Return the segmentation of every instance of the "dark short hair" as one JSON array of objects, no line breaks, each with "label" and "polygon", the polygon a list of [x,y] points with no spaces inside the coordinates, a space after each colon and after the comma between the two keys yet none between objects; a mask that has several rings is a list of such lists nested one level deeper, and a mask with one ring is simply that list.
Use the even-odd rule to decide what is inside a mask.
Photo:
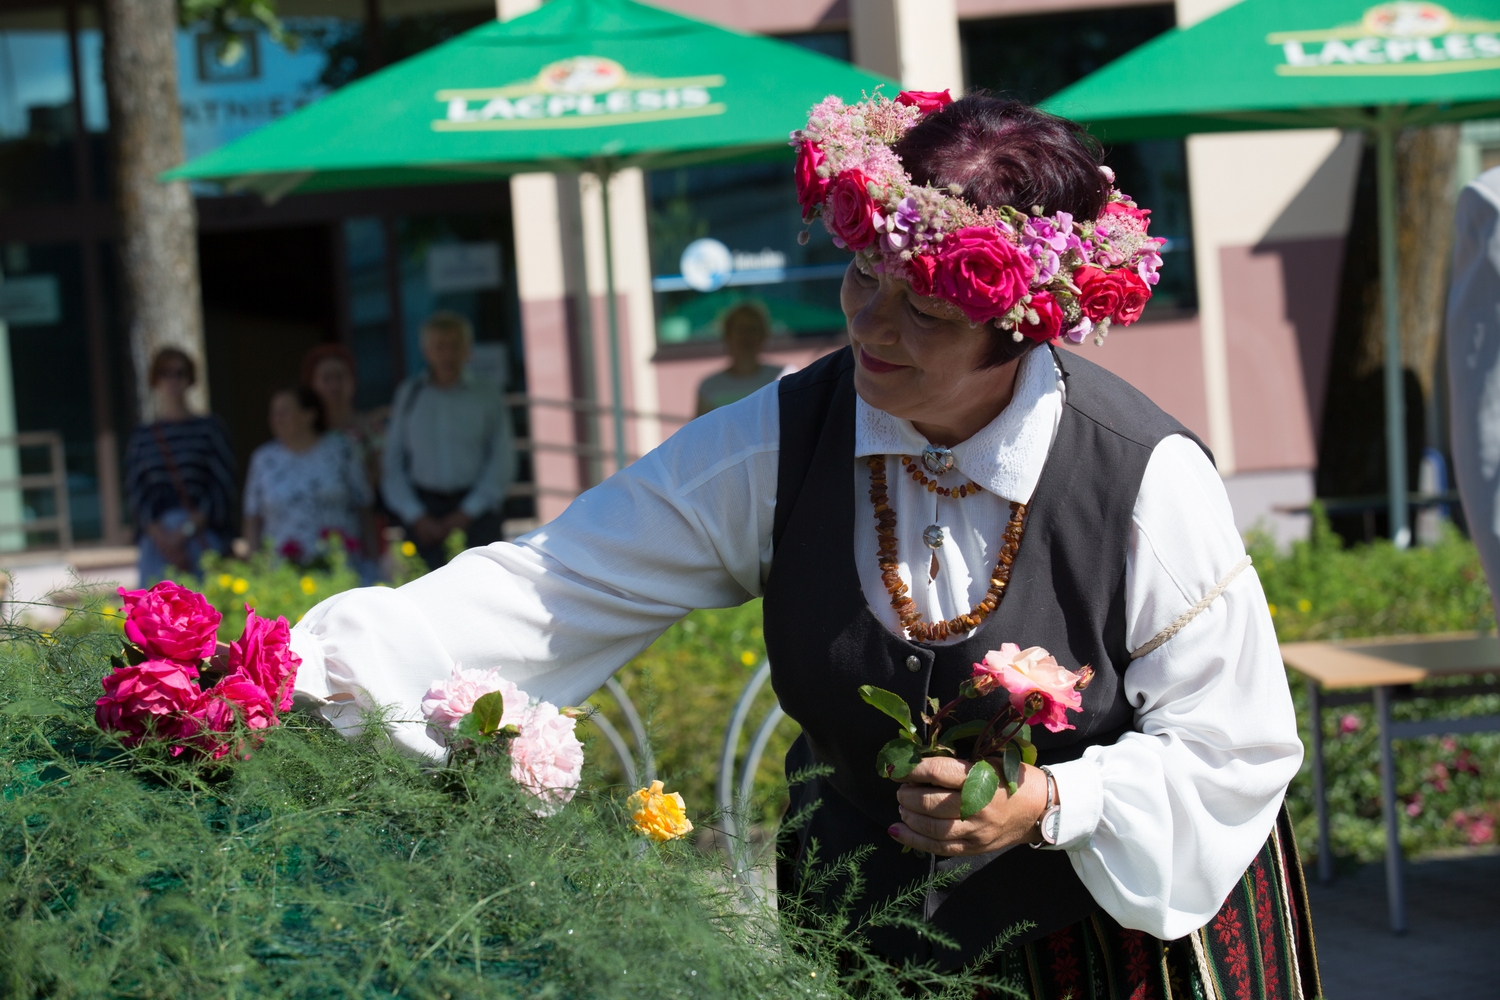
[{"label": "dark short hair", "polygon": [[186,369],[188,386],[196,383],[196,364],[192,357],[180,348],[172,347],[165,347],[157,351],[152,360],[148,372],[148,384],[154,387],[163,375],[163,369],[168,365],[175,362],[179,363]]},{"label": "dark short hair", "polygon": [[326,410],[320,396],[307,384],[300,384],[295,386],[284,386],[274,391],[271,398],[283,395],[291,396],[304,412],[309,411],[314,413],[314,428],[319,434],[327,431],[327,419]]},{"label": "dark short hair", "polygon": [[[893,146],[915,183],[939,187],[958,185],[965,200],[979,207],[1011,206],[1026,213],[1038,206],[1045,215],[1065,210],[1081,221],[1097,219],[1107,202],[1109,185],[1100,170],[1102,147],[1077,124],[1021,102],[979,92],[962,98],[925,117]],[[1037,345],[1028,339],[1016,343],[1009,332],[993,330],[995,342],[984,367],[995,367],[1009,362]]]},{"label": "dark short hair", "polygon": [[335,360],[345,365],[352,376],[358,373],[353,352],[342,343],[320,343],[308,351],[304,356],[301,369],[301,381],[308,386],[312,384],[318,368],[324,361]]}]

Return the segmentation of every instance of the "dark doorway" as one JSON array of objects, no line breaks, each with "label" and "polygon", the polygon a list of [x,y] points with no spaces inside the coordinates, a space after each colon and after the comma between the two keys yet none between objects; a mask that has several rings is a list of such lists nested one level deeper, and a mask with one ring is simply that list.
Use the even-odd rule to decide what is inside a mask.
[{"label": "dark doorway", "polygon": [[200,233],[200,261],[212,408],[228,423],[242,478],[253,449],[270,438],[266,412],[272,391],[297,382],[303,355],[318,342],[337,339],[338,289],[334,271],[333,233],[327,224],[290,228]]}]

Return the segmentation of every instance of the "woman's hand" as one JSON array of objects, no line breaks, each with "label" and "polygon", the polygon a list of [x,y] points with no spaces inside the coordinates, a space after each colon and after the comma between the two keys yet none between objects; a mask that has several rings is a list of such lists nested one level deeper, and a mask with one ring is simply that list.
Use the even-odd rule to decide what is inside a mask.
[{"label": "woman's hand", "polygon": [[1003,783],[987,807],[967,819],[960,819],[960,790],[972,764],[952,758],[933,757],[924,759],[902,782],[897,793],[902,822],[892,826],[888,832],[899,842],[914,849],[944,857],[981,854],[1040,839],[1036,825],[1047,805],[1046,773],[1033,766],[1023,765],[1016,795],[1009,795]]}]

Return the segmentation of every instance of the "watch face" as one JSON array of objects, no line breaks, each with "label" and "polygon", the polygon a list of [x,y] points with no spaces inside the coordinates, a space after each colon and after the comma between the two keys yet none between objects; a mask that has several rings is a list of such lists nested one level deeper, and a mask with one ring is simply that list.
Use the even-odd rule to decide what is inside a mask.
[{"label": "watch face", "polygon": [[1060,830],[1060,823],[1061,817],[1060,810],[1054,807],[1045,813],[1041,822],[1041,831],[1044,841],[1050,844],[1057,844]]}]

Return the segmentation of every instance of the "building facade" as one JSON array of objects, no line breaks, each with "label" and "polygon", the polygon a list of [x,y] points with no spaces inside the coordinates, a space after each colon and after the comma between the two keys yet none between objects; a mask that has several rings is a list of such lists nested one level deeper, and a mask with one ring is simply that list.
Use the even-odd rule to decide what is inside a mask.
[{"label": "building facade", "polygon": [[[548,519],[613,469],[601,182],[590,175],[531,174],[489,183],[288,196],[274,203],[205,186],[196,192],[211,407],[228,421],[241,461],[267,436],[265,405],[274,388],[297,380],[302,354],[319,342],[344,342],[357,356],[361,408],[386,406],[398,380],[420,369],[419,324],[438,307],[464,312],[477,328],[480,371],[515,394],[523,473],[505,511],[516,527]],[[1162,284],[1144,319],[1086,354],[1132,382],[1211,444],[1242,528],[1264,526],[1286,539],[1304,531],[1314,483],[1343,263],[1363,140],[1329,130],[1213,136],[1130,144],[1107,151],[1122,187],[1153,209],[1153,233],[1169,238]],[[61,432],[74,537],[80,541],[125,542],[131,517],[120,494],[120,446],[138,412],[118,302],[108,136],[97,9],[83,0],[0,0],[0,439],[15,430]],[[735,302],[758,301],[772,318],[771,360],[799,366],[838,346],[843,332],[837,296],[843,256],[818,232],[803,246],[789,164],[617,173],[609,190],[628,452],[641,455],[693,415],[698,382],[725,365],[716,320]],[[1228,0],[1178,0],[1176,5],[1080,0],[660,0],[659,5],[745,31],[765,33],[887,75],[914,89],[987,90],[1038,101],[1159,33],[1215,13]],[[278,7],[299,42],[290,47],[249,29],[228,46],[193,29],[178,36],[179,92],[188,156],[208,151],[372,70],[490,19],[526,14],[539,0],[284,0]],[[684,277],[683,251],[700,239],[717,240],[734,264],[722,287],[700,292]],[[1479,164],[1500,137],[1478,128],[1464,155]],[[8,460],[29,472],[41,458],[0,450],[0,480]],[[33,516],[46,515],[46,499],[21,497]],[[20,544],[0,531],[0,548]]]}]

